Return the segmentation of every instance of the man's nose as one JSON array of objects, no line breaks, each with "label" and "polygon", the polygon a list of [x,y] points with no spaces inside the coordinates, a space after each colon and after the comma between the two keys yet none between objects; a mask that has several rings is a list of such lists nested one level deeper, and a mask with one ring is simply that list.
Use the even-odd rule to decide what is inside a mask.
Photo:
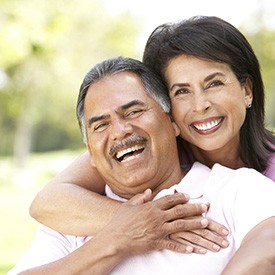
[{"label": "man's nose", "polygon": [[125,119],[123,118],[118,118],[114,120],[113,120],[111,128],[111,135],[113,140],[119,140],[124,138],[127,136],[132,134],[133,132],[133,128],[131,123]]}]

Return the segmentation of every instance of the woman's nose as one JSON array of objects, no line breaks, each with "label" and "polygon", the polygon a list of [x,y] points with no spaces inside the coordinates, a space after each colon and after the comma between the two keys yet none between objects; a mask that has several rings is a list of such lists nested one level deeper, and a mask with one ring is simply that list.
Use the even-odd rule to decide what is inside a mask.
[{"label": "woman's nose", "polygon": [[194,95],[192,104],[192,108],[194,112],[198,112],[202,113],[206,111],[211,105],[211,104],[206,93],[204,92],[201,93],[196,95]]}]

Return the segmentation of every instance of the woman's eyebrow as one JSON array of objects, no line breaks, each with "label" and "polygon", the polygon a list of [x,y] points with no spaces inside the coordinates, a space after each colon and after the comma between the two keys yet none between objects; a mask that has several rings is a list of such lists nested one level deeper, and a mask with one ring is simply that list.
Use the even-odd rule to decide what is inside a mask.
[{"label": "woman's eyebrow", "polygon": [[226,75],[220,72],[215,72],[211,74],[204,78],[206,79],[203,80],[208,81],[216,77],[217,76],[223,76],[223,77]]},{"label": "woman's eyebrow", "polygon": [[[223,77],[226,75],[220,72],[215,72],[205,77],[204,81],[206,82],[216,77],[217,76],[223,76]],[[182,83],[178,82],[180,83],[174,83],[170,88],[171,91],[174,87],[188,87],[191,85],[188,83],[183,83],[185,82]]]},{"label": "woman's eyebrow", "polygon": [[188,83],[174,83],[170,88],[169,90],[171,90],[175,87],[188,87],[191,85]]}]

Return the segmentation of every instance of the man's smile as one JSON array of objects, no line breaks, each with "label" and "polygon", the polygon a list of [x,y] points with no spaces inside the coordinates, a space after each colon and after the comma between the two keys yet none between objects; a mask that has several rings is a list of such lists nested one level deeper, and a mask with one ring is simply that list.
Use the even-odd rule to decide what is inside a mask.
[{"label": "man's smile", "polygon": [[129,157],[132,157],[142,152],[145,146],[144,144],[142,145],[136,145],[122,150],[117,152],[115,155],[116,159],[121,162],[123,162],[131,159],[133,159]]},{"label": "man's smile", "polygon": [[142,152],[144,150],[147,139],[141,136],[135,135],[131,135],[133,136],[128,137],[123,140],[112,145],[109,151],[109,154],[117,160],[117,161],[122,162],[131,160],[134,156],[136,156]]}]

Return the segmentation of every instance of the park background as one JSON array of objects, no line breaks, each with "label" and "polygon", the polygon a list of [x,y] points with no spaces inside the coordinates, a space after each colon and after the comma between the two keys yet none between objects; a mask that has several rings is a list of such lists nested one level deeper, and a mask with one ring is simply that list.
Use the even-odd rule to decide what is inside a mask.
[{"label": "park background", "polygon": [[158,1],[154,0],[54,0],[0,0],[0,215],[1,219],[0,236],[0,274],[6,274],[29,246],[38,224],[28,215],[28,208],[34,196],[51,178],[85,150],[75,115],[75,105],[78,93],[78,89],[84,75],[92,65],[106,58],[122,55],[141,59],[146,40],[154,28],[163,22],[176,21],[196,15],[214,15],[223,18],[241,30],[251,43],[260,61],[267,94],[266,103],[267,124],[270,129],[275,129],[275,6],[272,0],[234,0],[230,1],[202,0],[187,1],[183,0]]}]

